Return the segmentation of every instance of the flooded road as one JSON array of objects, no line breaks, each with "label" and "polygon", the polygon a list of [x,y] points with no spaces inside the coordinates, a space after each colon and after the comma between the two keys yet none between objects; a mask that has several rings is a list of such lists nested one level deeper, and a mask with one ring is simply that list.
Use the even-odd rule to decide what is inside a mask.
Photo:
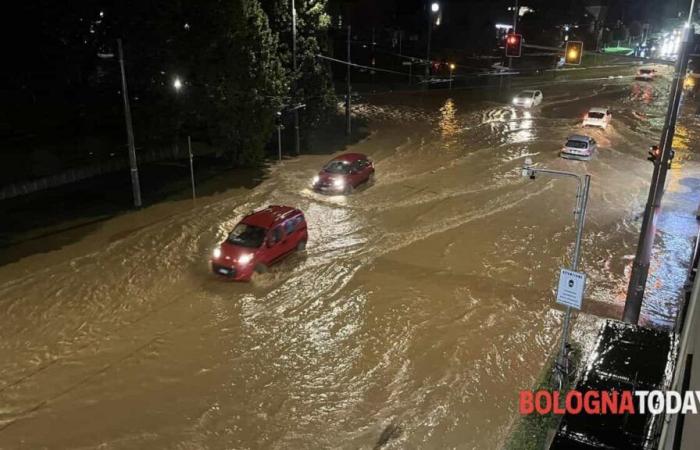
[{"label": "flooded road", "polygon": [[[307,155],[275,165],[264,182],[252,189],[236,189],[196,202],[170,202],[112,219],[80,241],[52,253],[34,255],[0,269],[0,448],[442,448],[489,449],[501,446],[516,413],[517,391],[531,387],[558,340],[562,315],[552,300],[559,267],[567,265],[573,245],[575,184],[563,179],[521,179],[519,168],[527,155],[544,167],[590,173],[592,180],[581,267],[590,276],[584,311],[595,316],[619,318],[652,166],[645,158],[648,145],[657,140],[665,112],[668,78],[649,84],[624,78],[543,84],[544,104],[531,110],[511,109],[496,93],[463,91],[376,95],[354,112],[370,121],[371,135],[349,149],[366,153],[376,162],[377,183],[346,198],[321,196],[309,190],[310,180],[329,155]],[[244,215],[273,203],[300,207],[307,216],[310,235],[306,254],[295,254],[248,284],[227,283],[210,275],[206,262],[213,248]],[[610,106],[615,117],[607,131],[587,130],[601,145],[598,154],[589,162],[561,160],[557,154],[567,135],[580,131],[581,116],[592,106]],[[671,326],[674,320],[673,285],[685,268],[680,264],[653,279],[671,286],[646,300],[645,320],[656,326]],[[660,248],[683,253],[691,224],[680,224],[684,231],[663,237]],[[680,167],[694,164],[689,154],[698,140],[688,135]]]}]

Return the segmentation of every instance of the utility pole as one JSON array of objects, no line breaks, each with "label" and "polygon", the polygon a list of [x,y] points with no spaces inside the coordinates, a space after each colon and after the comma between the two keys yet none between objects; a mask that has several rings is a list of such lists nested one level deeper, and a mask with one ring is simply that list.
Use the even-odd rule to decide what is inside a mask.
[{"label": "utility pole", "polygon": [[188,135],[188,150],[189,154],[190,172],[191,177],[192,193],[192,197],[194,201],[196,198],[195,182],[193,166],[193,155],[191,143],[191,136]]},{"label": "utility pole", "polygon": [[349,24],[347,27],[347,45],[346,88],[346,136],[351,136],[351,27]]},{"label": "utility pole", "polygon": [[637,325],[641,309],[649,270],[651,253],[655,235],[655,223],[661,200],[672,150],[672,144],[682,91],[682,86],[688,62],[690,43],[694,34],[689,18],[688,26],[684,28],[683,32],[681,49],[676,62],[667,111],[660,143],[661,154],[659,159],[655,161],[650,188],[644,212],[638,245],[630,277],[623,314],[623,321]]},{"label": "utility pole", "polygon": [[431,38],[433,23],[433,16],[431,11],[431,7],[429,4],[428,9],[428,25],[427,46],[426,55],[425,78],[423,88],[427,89],[428,85],[428,81],[430,77],[430,71],[431,61],[430,57],[431,43]]},{"label": "utility pole", "polygon": [[135,147],[131,113],[128,95],[127,85],[122,45],[121,39],[117,39],[119,63],[120,63],[122,86],[122,90],[124,105],[124,110],[128,144],[131,179],[134,204],[135,208],[140,208],[142,203]]},{"label": "utility pole", "polygon": [[[292,48],[293,70],[293,89],[294,91],[292,97],[296,98],[297,72],[297,62],[296,21],[296,17],[295,0],[291,0],[292,14]],[[300,146],[299,123],[299,116],[298,109],[294,109],[295,146],[295,154],[300,155]]]},{"label": "utility pole", "polygon": [[374,69],[375,65],[375,27],[373,27],[372,30],[371,54],[371,68],[372,66],[371,73],[371,91],[373,92],[375,91],[374,86],[374,81],[375,73]]}]

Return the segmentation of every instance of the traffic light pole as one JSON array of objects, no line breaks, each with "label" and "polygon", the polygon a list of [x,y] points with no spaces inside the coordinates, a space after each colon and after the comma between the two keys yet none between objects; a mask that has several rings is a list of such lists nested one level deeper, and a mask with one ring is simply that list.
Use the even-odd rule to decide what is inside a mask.
[{"label": "traffic light pole", "polygon": [[[515,0],[514,14],[513,17],[513,29],[512,33],[515,34],[517,33],[517,21],[519,9],[518,6],[518,0]],[[512,69],[513,58],[509,57],[508,65],[509,69]]]},{"label": "traffic light pole", "polygon": [[682,91],[682,84],[687,66],[691,37],[693,33],[691,27],[684,27],[681,49],[676,64],[672,81],[667,112],[661,138],[661,154],[659,159],[654,162],[654,168],[650,187],[641,227],[640,236],[629,282],[623,316],[623,321],[633,324],[638,323],[644,295],[650,263],[650,258],[654,240],[656,219],[660,204],[672,151],[672,144]]}]

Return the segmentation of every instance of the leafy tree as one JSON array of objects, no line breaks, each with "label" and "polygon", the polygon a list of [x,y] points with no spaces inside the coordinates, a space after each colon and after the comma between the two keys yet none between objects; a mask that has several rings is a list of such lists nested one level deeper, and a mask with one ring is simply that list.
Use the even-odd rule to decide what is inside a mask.
[{"label": "leafy tree", "polygon": [[[195,2],[156,0],[149,2],[127,0],[116,2],[106,13],[113,17],[108,42],[119,36],[124,39],[136,134],[155,140],[168,142],[178,135],[195,134],[222,148],[236,164],[251,165],[259,163],[264,158],[264,147],[273,130],[274,114],[289,86],[277,53],[277,41],[269,27],[267,18],[257,0],[202,0]],[[181,92],[174,91],[173,82],[176,77],[183,81]]]},{"label": "leafy tree", "polygon": [[307,106],[300,115],[301,136],[303,148],[308,148],[309,144],[310,131],[316,126],[333,110],[336,101],[333,89],[330,67],[326,61],[318,58],[318,54],[327,54],[329,50],[328,33],[330,18],[326,11],[326,0],[295,0],[295,7],[297,11],[297,74],[292,73],[292,23],[291,0],[261,0],[262,5],[270,20],[270,26],[278,38],[278,52],[294,88],[289,103],[303,103]]},{"label": "leafy tree", "polygon": [[188,29],[181,37],[180,56],[189,68],[187,88],[193,91],[187,95],[197,113],[189,119],[193,122],[203,124],[214,142],[225,147],[235,162],[243,164],[254,164],[262,161],[264,147],[274,129],[274,115],[281,105],[283,95],[288,91],[288,82],[277,53],[277,40],[271,31],[265,14],[257,0],[205,0],[194,5],[186,12]]}]

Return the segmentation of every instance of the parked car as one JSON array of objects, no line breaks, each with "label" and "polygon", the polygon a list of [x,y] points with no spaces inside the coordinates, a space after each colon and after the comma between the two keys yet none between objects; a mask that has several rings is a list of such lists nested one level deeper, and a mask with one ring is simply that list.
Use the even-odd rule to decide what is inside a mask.
[{"label": "parked car", "polygon": [[298,209],[287,206],[280,206],[272,205],[246,216],[235,226],[224,242],[214,249],[210,262],[212,271],[216,274],[233,280],[246,281],[250,279],[254,272],[266,272],[269,266],[279,261],[292,252],[305,250],[308,237],[307,225],[303,213]]},{"label": "parked car", "polygon": [[573,135],[568,137],[567,141],[562,148],[560,154],[561,157],[569,159],[580,159],[582,160],[589,159],[597,149],[597,142],[591,137],[583,135]]},{"label": "parked car", "polygon": [[343,194],[349,194],[361,184],[372,182],[375,171],[372,161],[365,155],[360,153],[347,153],[338,156],[327,163],[319,173],[312,179],[312,186],[315,191],[324,193]]},{"label": "parked car", "polygon": [[543,97],[542,92],[538,90],[526,90],[519,93],[513,98],[512,103],[515,106],[529,108],[541,104]]},{"label": "parked car", "polygon": [[655,77],[656,72],[655,69],[651,68],[640,68],[637,73],[636,77],[634,77],[638,80],[643,81],[653,81]]},{"label": "parked car", "polygon": [[610,122],[612,117],[612,114],[610,110],[606,108],[596,107],[592,107],[588,112],[584,118],[583,123],[583,127],[587,126],[598,127],[606,129]]}]

